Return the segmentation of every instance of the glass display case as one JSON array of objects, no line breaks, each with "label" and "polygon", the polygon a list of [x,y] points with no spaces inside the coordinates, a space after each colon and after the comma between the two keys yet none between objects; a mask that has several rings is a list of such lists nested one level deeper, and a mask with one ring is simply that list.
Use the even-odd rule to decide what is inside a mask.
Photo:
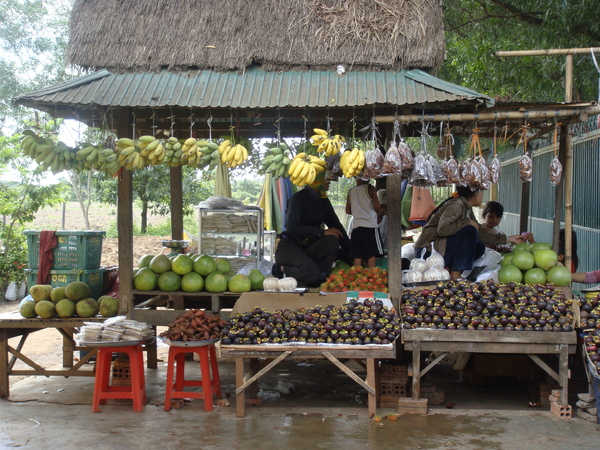
[{"label": "glass display case", "polygon": [[198,253],[211,255],[216,258],[218,257],[227,258],[236,272],[246,265],[251,264],[258,268],[261,260],[264,246],[263,227],[263,211],[260,207],[242,209],[198,209],[199,234],[198,241]]}]

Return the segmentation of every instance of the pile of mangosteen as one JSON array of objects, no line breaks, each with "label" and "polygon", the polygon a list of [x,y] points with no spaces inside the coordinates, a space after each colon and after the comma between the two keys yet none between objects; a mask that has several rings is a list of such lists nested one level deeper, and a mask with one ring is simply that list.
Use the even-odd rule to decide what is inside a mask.
[{"label": "pile of mangosteen", "polygon": [[592,363],[595,369],[594,375],[597,377],[600,372],[600,329],[596,328],[597,329],[590,330],[592,329],[584,330],[584,337],[583,339],[586,353],[589,359]]},{"label": "pile of mangosteen", "polygon": [[516,283],[499,283],[489,280],[482,282],[471,283],[464,281],[447,281],[438,283],[435,288],[407,291],[401,296],[402,327],[406,329],[425,328],[460,330],[536,331],[573,331],[573,313],[570,307],[573,300],[565,297],[564,293],[557,289],[552,284],[540,285],[528,285]]},{"label": "pile of mangosteen", "polygon": [[587,329],[600,329],[600,295],[588,298],[586,297],[579,299],[580,309],[581,324],[582,328]]},{"label": "pile of mangosteen", "polygon": [[222,344],[227,345],[253,345],[267,343],[274,344],[295,343],[299,342],[353,345],[380,344],[391,344],[401,332],[400,319],[393,310],[388,309],[380,299],[367,299],[360,302],[354,299],[337,308],[331,305],[308,308],[278,310],[271,312],[257,307],[250,311],[235,315],[230,318],[230,326],[222,329]]}]

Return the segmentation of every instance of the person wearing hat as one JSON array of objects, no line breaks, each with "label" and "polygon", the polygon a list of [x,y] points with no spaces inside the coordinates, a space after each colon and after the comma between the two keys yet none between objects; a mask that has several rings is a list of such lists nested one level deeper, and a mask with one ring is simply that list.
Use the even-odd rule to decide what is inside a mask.
[{"label": "person wearing hat", "polygon": [[275,263],[272,269],[272,274],[279,278],[286,276],[294,277],[300,286],[311,287],[319,286],[327,278],[338,255],[349,252],[349,238],[330,201],[327,197],[329,182],[325,181],[324,172],[321,172],[312,184],[303,188],[290,197],[287,207],[285,230],[281,235],[275,253]]},{"label": "person wearing hat", "polygon": [[420,257],[425,249],[424,257],[429,255],[432,242],[434,247],[444,258],[445,265],[449,270],[452,279],[461,279],[463,271],[472,270],[474,261],[481,257],[485,251],[485,244],[503,244],[510,242],[515,244],[525,242],[525,236],[519,235],[508,236],[497,233],[490,233],[488,229],[476,221],[472,208],[481,205],[484,192],[479,188],[472,189],[467,186],[457,186],[457,190],[431,213],[426,224],[414,245],[415,249],[415,256]]}]

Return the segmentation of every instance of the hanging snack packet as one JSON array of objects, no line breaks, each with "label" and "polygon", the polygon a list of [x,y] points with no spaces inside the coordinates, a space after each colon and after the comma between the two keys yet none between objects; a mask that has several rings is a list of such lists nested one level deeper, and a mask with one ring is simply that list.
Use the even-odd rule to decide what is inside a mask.
[{"label": "hanging snack packet", "polygon": [[550,178],[551,184],[556,187],[559,183],[561,179],[562,173],[562,165],[557,157],[555,156],[552,160],[550,164]]},{"label": "hanging snack packet", "polygon": [[395,141],[392,141],[385,155],[383,165],[382,174],[388,174],[401,173],[402,169],[402,161],[398,147]]},{"label": "hanging snack packet", "polygon": [[528,154],[524,154],[519,161],[519,165],[520,177],[523,182],[530,182],[532,179],[532,159]]}]

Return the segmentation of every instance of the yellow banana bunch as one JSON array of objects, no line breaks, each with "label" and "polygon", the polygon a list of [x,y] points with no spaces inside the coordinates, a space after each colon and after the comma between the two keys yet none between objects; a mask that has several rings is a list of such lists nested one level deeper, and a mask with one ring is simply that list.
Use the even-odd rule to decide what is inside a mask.
[{"label": "yellow banana bunch", "polygon": [[365,155],[364,151],[357,148],[353,148],[352,150],[348,150],[344,152],[341,156],[340,161],[340,167],[347,178],[355,177],[363,170],[365,163]]},{"label": "yellow banana bunch", "polygon": [[173,167],[180,165],[180,163],[182,152],[182,145],[177,138],[173,137],[169,137],[165,145],[165,155],[163,159],[163,163]]},{"label": "yellow banana bunch", "polygon": [[292,160],[290,151],[288,146],[285,142],[282,141],[278,142],[274,142],[266,144],[265,145],[268,149],[261,163],[261,170],[268,173],[271,173],[273,177],[277,178],[284,177],[288,174],[288,170]]},{"label": "yellow banana bunch", "polygon": [[288,170],[291,182],[300,187],[312,184],[314,181],[318,173],[325,170],[325,161],[313,155],[308,155],[304,152],[297,154],[292,161]]},{"label": "yellow banana bunch", "polygon": [[223,152],[221,155],[221,160],[222,164],[226,164],[228,168],[234,168],[246,161],[248,157],[248,152],[246,148],[240,144],[237,144],[233,146],[230,145],[224,148]]},{"label": "yellow banana bunch", "polygon": [[327,131],[320,129],[314,128],[315,135],[311,136],[312,145],[317,147],[317,152],[326,154],[324,156],[331,156],[336,154],[342,149],[343,143],[345,143],[344,137],[340,135],[336,135],[330,138]]}]

